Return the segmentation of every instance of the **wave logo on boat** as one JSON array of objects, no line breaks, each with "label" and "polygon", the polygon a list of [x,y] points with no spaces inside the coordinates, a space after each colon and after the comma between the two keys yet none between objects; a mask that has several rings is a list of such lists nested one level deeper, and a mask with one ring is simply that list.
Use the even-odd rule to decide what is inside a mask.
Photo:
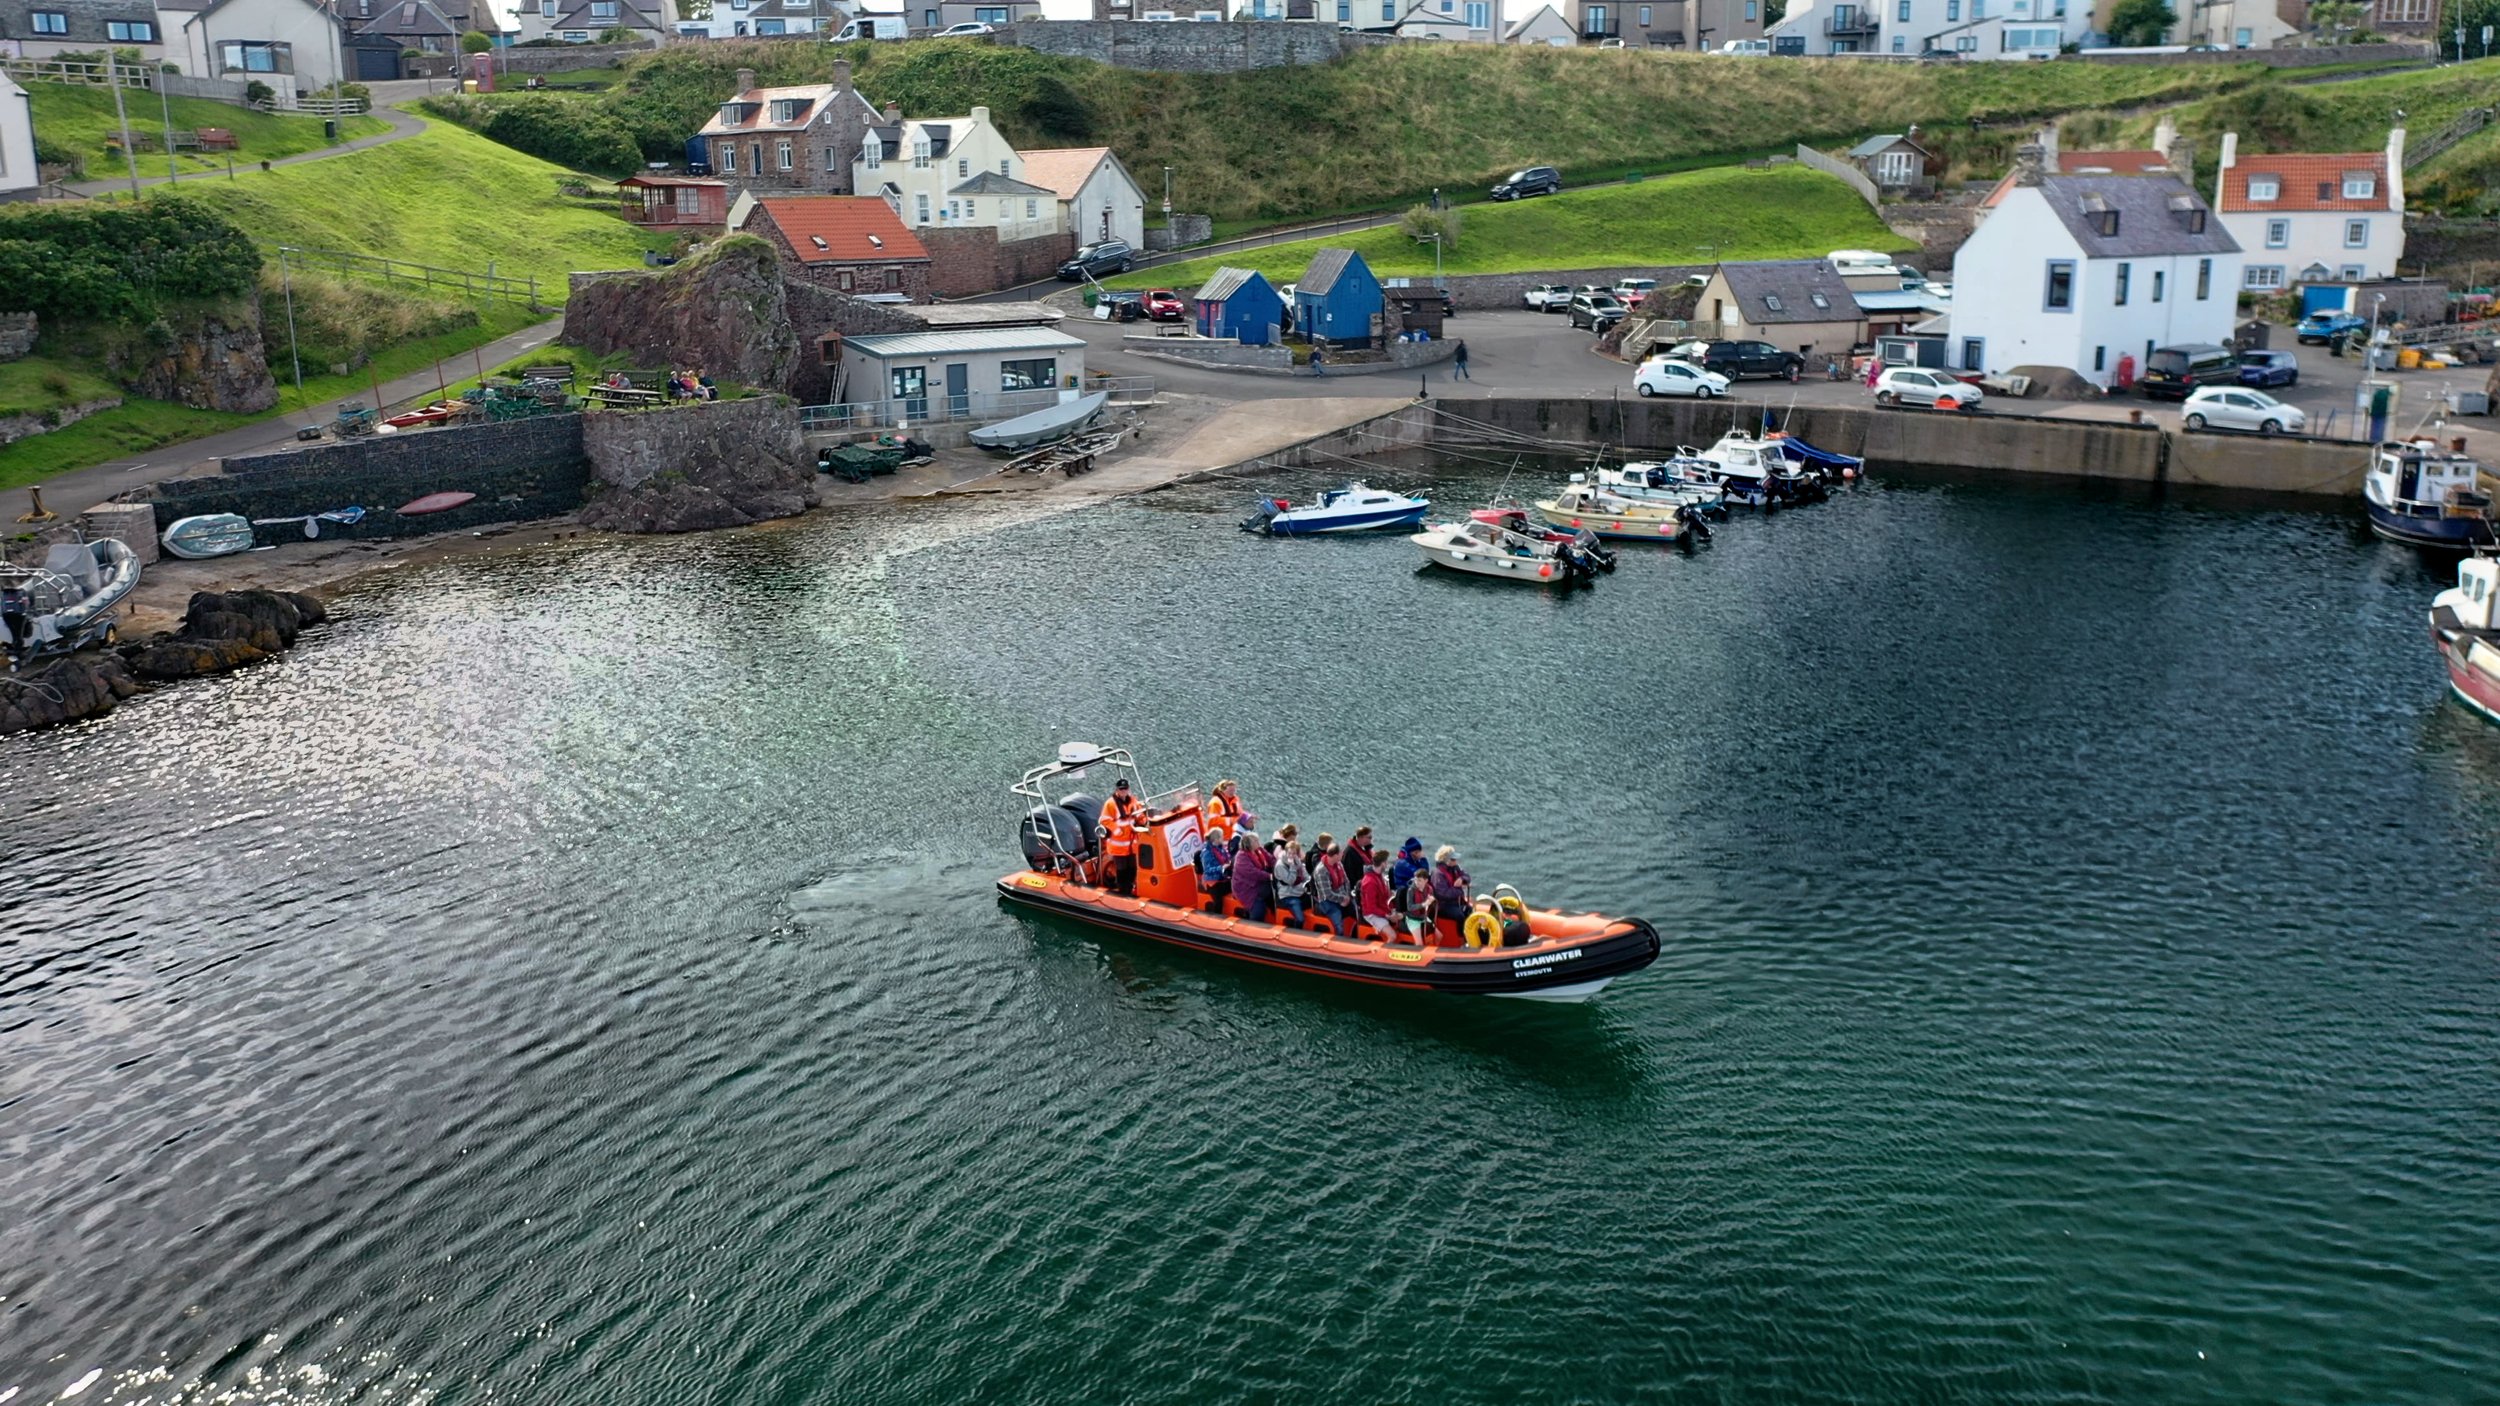
[{"label": "wave logo on boat", "polygon": [[1583,949],[1575,948],[1563,952],[1516,959],[1511,963],[1515,973],[1523,973],[1577,959],[1583,955]]}]

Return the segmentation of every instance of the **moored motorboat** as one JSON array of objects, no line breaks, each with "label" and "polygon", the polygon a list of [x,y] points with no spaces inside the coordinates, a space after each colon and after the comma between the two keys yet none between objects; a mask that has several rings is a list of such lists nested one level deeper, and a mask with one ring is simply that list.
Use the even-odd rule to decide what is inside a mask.
[{"label": "moored motorboat", "polygon": [[2443,451],[2434,439],[2420,438],[2408,441],[2390,441],[2377,445],[2363,484],[2364,505],[2372,531],[2386,539],[2417,546],[2460,551],[2496,545],[2496,525],[2493,498],[2484,467],[2459,447]]},{"label": "moored motorboat", "polygon": [[1863,470],[1864,458],[1821,449],[1784,431],[1766,430],[1762,440],[1777,449],[1790,464],[1830,480],[1853,481]]},{"label": "moored motorboat", "polygon": [[1323,493],[1314,503],[1297,505],[1285,499],[1263,499],[1241,525],[1244,530],[1279,536],[1319,535],[1416,526],[1430,508],[1429,500],[1370,487],[1359,480]]},{"label": "moored motorboat", "polygon": [[1587,531],[1603,539],[1680,543],[1688,552],[1709,539],[1710,531],[1696,506],[1662,501],[1639,501],[1603,490],[1577,476],[1551,499],[1536,500],[1536,509],[1556,526]]},{"label": "moored motorboat", "polygon": [[[1658,933],[1643,920],[1518,907],[1522,923],[1482,947],[1468,947],[1458,927],[1444,925],[1426,946],[1337,936],[1317,915],[1300,924],[1252,920],[1228,894],[1218,904],[1202,889],[1196,864],[1206,835],[1200,790],[1194,785],[1158,795],[1148,793],[1129,752],[1075,741],[1061,745],[1056,760],[1028,771],[1010,788],[1018,803],[1018,833],[1026,867],[997,881],[1001,899],[1033,911],[1256,964],[1344,981],[1419,991],[1563,1001],[1587,1000],[1613,981],[1652,965],[1659,953]],[[1134,878],[1126,894],[1114,890],[1121,876],[1103,852],[1098,802],[1077,785],[1096,772],[1129,782],[1132,795],[1146,796],[1134,825]]]},{"label": "moored motorboat", "polygon": [[2459,563],[2458,584],[2435,597],[2430,613],[2431,636],[2440,653],[2454,696],[2488,720],[2500,724],[2500,628],[2496,628],[2496,606],[2500,606],[2500,562],[2479,555]]},{"label": "moored motorboat", "polygon": [[1526,521],[1524,510],[1514,519],[1499,510],[1482,510],[1466,521],[1434,525],[1409,537],[1430,563],[1474,575],[1528,584],[1570,586],[1593,583],[1596,573],[1607,568],[1593,550],[1593,533],[1586,544],[1574,538],[1562,541],[1498,519]]},{"label": "moored motorboat", "polygon": [[1742,431],[1730,431],[1707,449],[1695,451],[1679,451],[1679,456],[1699,461],[1735,500],[1769,506],[1821,501],[1829,491],[1817,475],[1795,468],[1778,445],[1758,439]]},{"label": "moored motorboat", "polygon": [[49,547],[41,567],[22,567],[0,563],[0,642],[13,666],[110,638],[115,609],[137,584],[142,569],[136,553],[119,539],[102,538],[86,543],[57,543]]},{"label": "moored motorboat", "polygon": [[160,542],[167,553],[182,559],[207,559],[248,550],[255,545],[255,535],[251,521],[239,514],[222,513],[189,516],[174,521],[161,533]]},{"label": "moored motorboat", "polygon": [[1618,467],[1595,466],[1589,479],[1604,491],[1640,501],[1690,505],[1712,520],[1724,521],[1728,519],[1727,494],[1709,465],[1699,459],[1629,461]]}]

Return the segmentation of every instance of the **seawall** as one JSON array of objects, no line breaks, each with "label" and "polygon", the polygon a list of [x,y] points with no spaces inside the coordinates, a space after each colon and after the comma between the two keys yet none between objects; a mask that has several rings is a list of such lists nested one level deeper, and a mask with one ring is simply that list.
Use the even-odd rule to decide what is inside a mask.
[{"label": "seawall", "polygon": [[[323,523],[325,537],[392,538],[560,515],[580,508],[589,478],[580,414],[557,414],[507,422],[355,438],[223,460],[221,474],[159,483],[152,492],[158,530],[195,514],[235,513],[254,518],[293,517],[351,506],[366,508],[364,520],[352,525]],[[445,491],[474,493],[473,501],[445,512],[405,518],[393,510],[422,496]]]}]

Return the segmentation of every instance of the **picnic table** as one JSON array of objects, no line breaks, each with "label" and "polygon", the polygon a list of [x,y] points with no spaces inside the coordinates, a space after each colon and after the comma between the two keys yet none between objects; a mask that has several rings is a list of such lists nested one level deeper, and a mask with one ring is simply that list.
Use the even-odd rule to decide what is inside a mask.
[{"label": "picnic table", "polygon": [[623,408],[639,408],[663,405],[667,398],[664,392],[628,387],[596,385],[583,392],[584,399],[593,403]]}]

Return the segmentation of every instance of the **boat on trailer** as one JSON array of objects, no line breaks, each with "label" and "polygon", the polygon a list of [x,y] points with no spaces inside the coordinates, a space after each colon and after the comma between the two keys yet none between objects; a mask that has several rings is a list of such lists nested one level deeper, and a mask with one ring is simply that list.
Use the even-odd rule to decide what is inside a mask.
[{"label": "boat on trailer", "polygon": [[1263,499],[1241,525],[1244,530],[1275,536],[1319,535],[1418,526],[1431,506],[1429,500],[1370,487],[1359,480],[1323,493],[1314,503],[1297,505],[1283,498]]},{"label": "boat on trailer", "polygon": [[[1302,924],[1249,920],[1228,893],[1218,903],[1201,889],[1196,864],[1204,838],[1201,791],[1194,785],[1159,794],[1149,793],[1128,750],[1072,741],[1061,745],[1055,760],[1027,771],[1010,789],[1018,804],[1018,838],[1027,867],[998,879],[1001,900],[1035,912],[1239,960],[1335,980],[1407,990],[1569,1002],[1583,1001],[1656,960],[1661,945],[1654,927],[1640,919],[1527,908],[1525,942],[1505,936],[1493,944],[1469,949],[1455,927],[1445,924],[1430,945],[1338,937],[1316,913]],[[1099,772],[1106,781],[1126,779],[1133,794],[1147,797],[1137,832],[1133,894],[1113,893],[1096,829],[1101,803],[1081,785]]]},{"label": "boat on trailer", "polygon": [[1110,398],[1107,392],[1096,392],[973,430],[968,438],[976,446],[995,449],[1027,449],[1069,438],[1101,415]]},{"label": "boat on trailer", "polygon": [[2497,539],[2494,502],[2484,467],[2460,448],[2443,451],[2434,439],[2385,442],[2377,446],[2363,484],[2364,506],[2373,532],[2386,539],[2419,547],[2463,551],[2494,546]]},{"label": "boat on trailer", "polygon": [[0,644],[13,668],[46,656],[73,651],[88,644],[111,640],[117,607],[135,587],[142,571],[138,556],[128,545],[115,538],[100,538],[92,542],[52,544],[41,567],[23,567],[0,563]]},{"label": "boat on trailer", "polygon": [[2460,562],[2457,584],[2435,597],[2430,614],[2431,632],[2456,697],[2487,720],[2500,724],[2500,609],[2500,562],[2483,555]]}]

